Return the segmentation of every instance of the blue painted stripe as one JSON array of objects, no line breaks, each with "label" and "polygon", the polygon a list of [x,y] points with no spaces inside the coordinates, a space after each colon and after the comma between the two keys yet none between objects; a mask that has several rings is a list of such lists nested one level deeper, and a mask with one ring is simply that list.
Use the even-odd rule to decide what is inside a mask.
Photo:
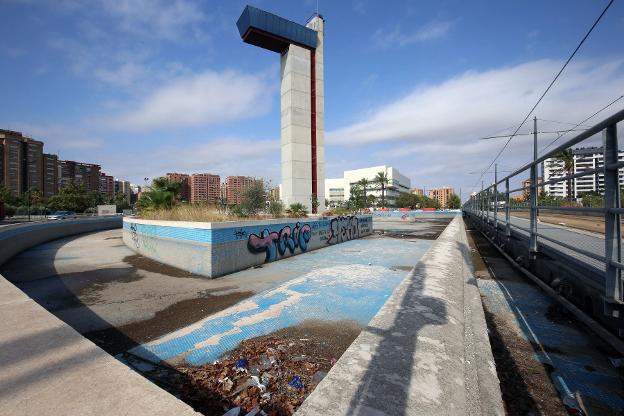
[{"label": "blue painted stripe", "polygon": [[[131,232],[135,230],[139,234],[147,236],[166,238],[213,244],[221,244],[238,241],[246,241],[250,234],[260,235],[265,230],[278,232],[285,226],[295,227],[297,222],[288,222],[266,225],[255,225],[217,229],[193,228],[186,228],[162,225],[156,225],[136,223],[126,221],[123,225],[123,229]],[[318,230],[329,229],[331,219],[316,219],[312,220],[303,220],[299,221],[300,225],[309,224],[313,232]],[[372,217],[368,216],[358,218],[360,225],[372,225]]]}]

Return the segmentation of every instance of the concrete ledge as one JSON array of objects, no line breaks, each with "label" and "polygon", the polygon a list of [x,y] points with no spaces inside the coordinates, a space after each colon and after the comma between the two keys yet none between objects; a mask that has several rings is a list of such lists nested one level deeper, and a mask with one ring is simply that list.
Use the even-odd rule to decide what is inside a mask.
[{"label": "concrete ledge", "polygon": [[[32,415],[36,414],[67,415],[191,415],[197,414],[187,405],[136,373],[102,350],[35,302],[0,275],[0,387],[0,415]],[[18,252],[53,239],[86,232],[121,227],[121,217],[110,218],[62,221],[11,227],[0,231],[0,265]]]},{"label": "concrete ledge", "polygon": [[81,219],[51,221],[17,225],[0,228],[0,266],[12,257],[27,249],[51,240],[57,239],[73,235],[102,230],[117,228],[122,226],[122,216],[113,216],[109,217],[97,217]]},{"label": "concrete ledge", "polygon": [[483,311],[473,275],[471,260],[462,218],[457,215],[408,276],[394,292],[387,302],[300,408],[296,415],[467,415],[504,415],[504,410],[493,358],[491,353]]},{"label": "concrete ledge", "polygon": [[123,241],[131,249],[148,258],[200,275],[213,278],[305,252],[372,234],[372,216],[347,216],[326,218],[290,218],[267,220],[208,223],[202,222],[159,221],[124,218],[123,231]]}]

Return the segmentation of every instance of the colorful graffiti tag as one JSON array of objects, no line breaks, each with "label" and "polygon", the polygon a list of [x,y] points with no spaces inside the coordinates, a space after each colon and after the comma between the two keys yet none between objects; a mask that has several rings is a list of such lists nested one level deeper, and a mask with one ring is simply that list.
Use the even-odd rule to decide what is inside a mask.
[{"label": "colorful graffiti tag", "polygon": [[330,222],[330,234],[327,240],[327,244],[336,244],[360,237],[358,218],[355,216],[339,216],[341,217],[332,218]]},{"label": "colorful graffiti tag", "polygon": [[302,225],[297,222],[294,228],[287,226],[283,227],[279,232],[273,231],[266,229],[261,232],[259,236],[253,233],[248,236],[248,248],[253,253],[260,253],[265,252],[266,256],[265,262],[277,260],[278,254],[283,257],[289,250],[290,254],[294,254],[296,249],[300,248],[302,252],[307,251],[307,244],[310,240],[311,236],[311,227],[307,223]]}]

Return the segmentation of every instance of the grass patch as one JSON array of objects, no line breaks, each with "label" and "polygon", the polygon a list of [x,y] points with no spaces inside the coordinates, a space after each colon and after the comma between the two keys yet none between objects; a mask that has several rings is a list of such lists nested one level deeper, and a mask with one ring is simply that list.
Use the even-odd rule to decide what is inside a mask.
[{"label": "grass patch", "polygon": [[177,205],[169,209],[165,209],[145,210],[141,211],[139,217],[143,219],[152,220],[184,221],[205,222],[239,221],[244,220],[253,220],[272,219],[277,217],[267,215],[245,216],[238,216],[231,214],[220,212],[214,207],[202,205]]}]

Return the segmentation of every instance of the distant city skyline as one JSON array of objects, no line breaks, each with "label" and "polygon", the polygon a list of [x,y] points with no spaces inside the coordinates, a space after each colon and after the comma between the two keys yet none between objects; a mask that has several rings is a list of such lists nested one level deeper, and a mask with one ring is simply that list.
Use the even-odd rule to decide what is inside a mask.
[{"label": "distant city skyline", "polygon": [[[45,140],[48,154],[59,154],[61,159],[90,161],[89,154],[96,154],[104,169],[137,184],[168,171],[218,172],[222,175],[258,176],[280,184],[279,65],[273,55],[241,42],[234,24],[246,1],[216,2],[185,0],[142,2],[68,2],[7,0],[0,5],[3,16],[0,77],[4,105],[0,125]],[[466,173],[485,168],[505,141],[476,139],[494,133],[512,133],[508,127],[519,123],[605,5],[601,2],[555,0],[550,2],[437,2],[418,4],[399,0],[387,2],[319,2],[319,10],[327,22],[325,61],[325,111],[326,177],[337,177],[345,170],[383,164],[395,166],[415,183],[429,188],[445,183],[469,195],[477,178]],[[540,119],[577,123],[624,92],[624,55],[616,39],[624,39],[624,4],[616,1],[536,111]],[[316,9],[316,2],[278,0],[257,5],[302,24]],[[513,169],[531,159],[531,146],[525,136],[514,139],[499,162],[500,166]],[[596,122],[622,107],[621,103],[589,122]],[[540,120],[540,130],[555,130],[556,124]],[[540,134],[540,148],[557,136]]]}]

